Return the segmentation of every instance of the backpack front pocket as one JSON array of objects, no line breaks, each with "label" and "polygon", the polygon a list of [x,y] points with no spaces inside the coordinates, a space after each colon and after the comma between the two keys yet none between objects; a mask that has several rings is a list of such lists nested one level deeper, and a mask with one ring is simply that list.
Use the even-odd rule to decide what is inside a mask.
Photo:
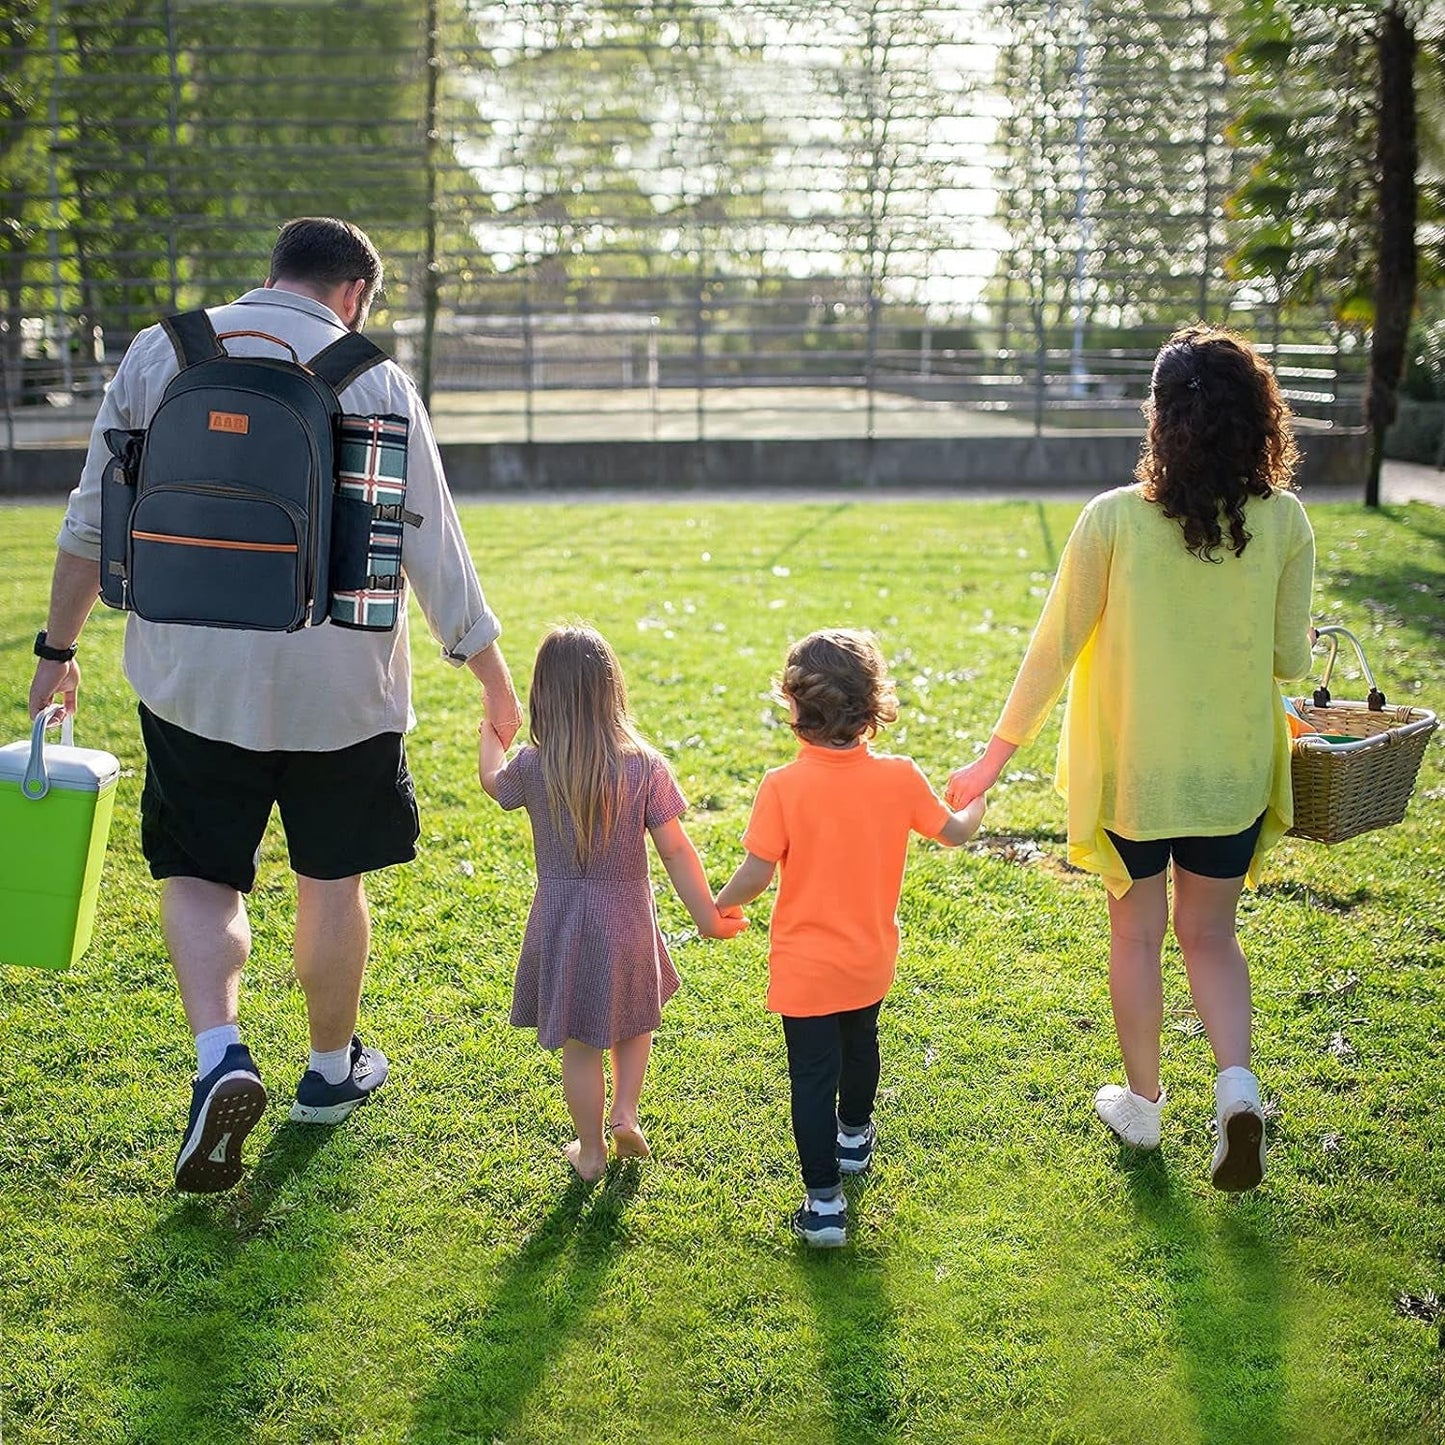
[{"label": "backpack front pocket", "polygon": [[304,544],[304,517],[297,506],[272,494],[217,482],[162,484],[146,489],[131,514],[128,566],[130,602],[137,614],[151,622],[278,631],[295,630],[307,621],[308,557]]}]

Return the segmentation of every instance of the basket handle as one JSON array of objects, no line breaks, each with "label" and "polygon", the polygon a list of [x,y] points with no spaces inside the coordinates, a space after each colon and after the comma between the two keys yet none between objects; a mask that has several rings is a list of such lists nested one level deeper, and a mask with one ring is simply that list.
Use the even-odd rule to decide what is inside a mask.
[{"label": "basket handle", "polygon": [[1323,708],[1329,705],[1331,698],[1328,686],[1338,651],[1338,637],[1342,636],[1348,639],[1354,648],[1368,688],[1367,707],[1373,711],[1382,711],[1386,705],[1386,697],[1378,687],[1358,638],[1345,627],[1334,625],[1327,625],[1316,628],[1316,638],[1326,640],[1329,645],[1329,653],[1324,666],[1320,684],[1314,691],[1313,698],[1314,706]]}]

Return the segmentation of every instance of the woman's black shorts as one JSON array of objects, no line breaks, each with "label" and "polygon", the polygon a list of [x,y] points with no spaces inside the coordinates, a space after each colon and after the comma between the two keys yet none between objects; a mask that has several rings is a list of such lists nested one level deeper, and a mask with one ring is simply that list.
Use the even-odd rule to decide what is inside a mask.
[{"label": "woman's black shorts", "polygon": [[1132,880],[1137,881],[1155,876],[1163,871],[1172,857],[1176,864],[1187,871],[1205,877],[1223,879],[1243,877],[1247,872],[1264,820],[1263,813],[1249,827],[1234,835],[1210,837],[1195,836],[1135,842],[1106,829],[1120,855]]}]

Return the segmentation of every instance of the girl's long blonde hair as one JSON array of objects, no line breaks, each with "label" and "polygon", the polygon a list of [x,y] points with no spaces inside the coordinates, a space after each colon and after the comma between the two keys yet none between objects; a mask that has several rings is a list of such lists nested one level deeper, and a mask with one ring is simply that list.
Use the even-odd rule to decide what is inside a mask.
[{"label": "girl's long blonde hair", "polygon": [[571,823],[578,866],[585,868],[592,855],[606,846],[623,805],[626,786],[625,757],[649,750],[629,714],[626,686],[616,655],[605,639],[590,626],[556,626],[544,637],[535,660],[529,699],[529,737],[539,752],[549,810],[554,827],[562,837],[564,819]]}]

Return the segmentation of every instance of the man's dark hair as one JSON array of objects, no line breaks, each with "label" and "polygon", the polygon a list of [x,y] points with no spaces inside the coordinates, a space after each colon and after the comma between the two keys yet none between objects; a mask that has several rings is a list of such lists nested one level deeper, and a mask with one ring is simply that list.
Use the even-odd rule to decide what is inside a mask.
[{"label": "man's dark hair", "polygon": [[271,254],[269,279],[273,282],[286,281],[316,284],[329,287],[358,279],[368,282],[363,299],[368,306],[383,282],[383,268],[380,256],[370,239],[359,227],[342,219],[327,217],[305,217],[289,221],[282,227]]}]

